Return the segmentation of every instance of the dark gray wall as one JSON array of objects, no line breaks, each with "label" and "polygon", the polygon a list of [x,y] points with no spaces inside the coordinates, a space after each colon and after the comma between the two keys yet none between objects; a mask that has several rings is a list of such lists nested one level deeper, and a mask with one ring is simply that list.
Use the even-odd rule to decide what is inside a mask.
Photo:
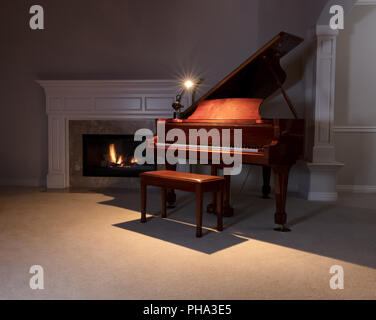
[{"label": "dark gray wall", "polygon": [[[376,117],[375,98],[376,68],[375,62],[376,50],[376,6],[359,5],[354,7],[350,14],[346,18],[346,27],[339,35],[337,39],[336,81],[335,112],[335,126],[342,127],[374,127]],[[361,190],[371,190],[376,184],[376,134],[372,132],[349,132],[335,133],[336,159],[345,165],[338,174],[338,184],[342,186],[356,186]]]},{"label": "dark gray wall", "polygon": [[[36,79],[152,79],[177,78],[185,73],[199,74],[205,78],[208,88],[236,67],[260,46],[282,30],[304,36],[307,29],[314,25],[327,0],[121,0],[76,0],[54,1],[49,0],[27,1],[1,0],[0,5],[1,70],[0,75],[0,184],[23,184],[27,185],[44,184],[47,170],[47,123],[43,91],[35,82]],[[302,81],[302,48],[285,60],[289,78],[287,85],[292,98],[296,102],[300,114],[304,114],[304,89]],[[45,31],[32,31],[29,27],[29,7],[34,4],[42,5],[45,10]],[[280,103],[280,97],[271,98],[265,109],[266,114],[289,115],[287,107]]]}]

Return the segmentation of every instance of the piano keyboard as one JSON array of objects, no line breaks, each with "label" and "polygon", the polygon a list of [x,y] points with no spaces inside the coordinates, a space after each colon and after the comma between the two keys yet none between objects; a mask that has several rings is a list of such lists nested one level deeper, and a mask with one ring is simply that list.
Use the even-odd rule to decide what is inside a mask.
[{"label": "piano keyboard", "polygon": [[208,146],[189,145],[181,144],[158,143],[157,143],[156,144],[157,147],[166,147],[173,146],[179,148],[187,148],[199,151],[200,150],[214,151],[227,152],[242,152],[257,153],[261,151],[260,149],[256,148],[246,148],[228,147]]}]

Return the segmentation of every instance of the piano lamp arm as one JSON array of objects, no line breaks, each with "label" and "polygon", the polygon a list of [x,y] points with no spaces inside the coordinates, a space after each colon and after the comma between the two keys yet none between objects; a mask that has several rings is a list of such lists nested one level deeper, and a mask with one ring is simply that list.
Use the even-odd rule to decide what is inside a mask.
[{"label": "piano lamp arm", "polygon": [[185,91],[185,89],[184,89],[177,95],[176,96],[176,102],[180,103],[183,95],[184,95]]},{"label": "piano lamp arm", "polygon": [[176,95],[176,97],[175,101],[172,105],[172,107],[175,111],[174,114],[174,118],[179,120],[181,112],[180,111],[183,107],[183,105],[181,103],[182,96],[184,95],[186,89],[184,88],[180,93]]},{"label": "piano lamp arm", "polygon": [[[186,86],[186,87],[182,89],[182,91],[178,94],[176,96],[175,102],[173,103],[172,108],[176,111],[175,116],[175,118],[179,118],[183,115],[182,114],[179,110],[183,108],[183,105],[181,104],[181,100],[186,91],[191,87]],[[195,97],[197,89],[199,86],[204,80],[203,78],[200,78],[198,82],[193,84],[192,95],[192,104],[196,103],[195,102]]]},{"label": "piano lamp arm", "polygon": [[196,83],[195,83],[192,93],[192,99],[191,103],[194,104],[195,100],[196,93],[198,88],[204,80],[203,78],[200,78],[198,82]]}]

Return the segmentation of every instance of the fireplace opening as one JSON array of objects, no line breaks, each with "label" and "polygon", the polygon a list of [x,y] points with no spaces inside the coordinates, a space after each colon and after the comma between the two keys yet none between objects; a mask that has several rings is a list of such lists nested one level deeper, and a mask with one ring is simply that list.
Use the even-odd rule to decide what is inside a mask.
[{"label": "fireplace opening", "polygon": [[92,134],[83,134],[83,176],[104,177],[137,177],[140,173],[150,171],[156,170],[156,166],[144,164],[145,165],[138,164],[134,156],[134,152],[137,146],[143,142],[136,142],[133,135],[114,135]]}]

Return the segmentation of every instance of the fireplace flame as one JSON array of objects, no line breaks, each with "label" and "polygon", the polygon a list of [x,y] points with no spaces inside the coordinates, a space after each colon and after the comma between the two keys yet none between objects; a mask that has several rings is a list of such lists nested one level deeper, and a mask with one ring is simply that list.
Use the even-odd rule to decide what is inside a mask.
[{"label": "fireplace flame", "polygon": [[113,163],[117,163],[117,158],[115,146],[114,144],[110,144],[109,147],[109,151],[110,161]]},{"label": "fireplace flame", "polygon": [[107,158],[110,163],[110,165],[115,165],[121,167],[127,167],[131,165],[137,164],[137,160],[133,157],[132,158],[129,162],[128,160],[130,159],[125,155],[118,155],[115,146],[115,144],[110,144],[109,147],[109,151],[107,157]]}]

